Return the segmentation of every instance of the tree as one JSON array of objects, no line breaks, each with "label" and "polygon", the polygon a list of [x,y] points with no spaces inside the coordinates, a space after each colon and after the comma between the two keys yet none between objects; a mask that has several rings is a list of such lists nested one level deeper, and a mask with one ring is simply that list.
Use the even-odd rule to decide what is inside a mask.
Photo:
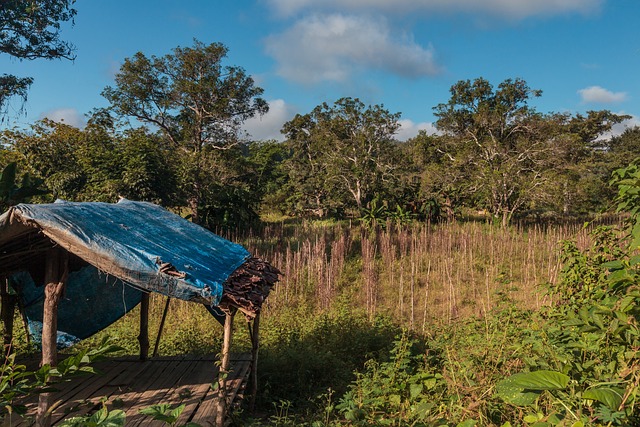
[{"label": "tree", "polygon": [[414,171],[419,188],[419,201],[422,206],[428,207],[434,203],[441,209],[449,221],[453,220],[455,216],[455,209],[465,200],[472,199],[475,192],[474,184],[469,175],[470,171],[466,162],[467,157],[458,151],[455,158],[450,154],[456,151],[452,139],[442,135],[429,135],[424,131],[420,131],[417,136],[406,142],[407,157],[413,161]]},{"label": "tree", "polygon": [[[75,46],[60,39],[60,28],[62,22],[73,21],[76,11],[72,7],[76,0],[3,0],[0,9],[0,52],[21,59],[31,60],[40,58],[49,59],[63,58],[68,59],[74,59]],[[34,80],[29,77],[20,77],[4,74],[0,78],[0,115],[6,116],[9,99],[16,96],[22,99],[23,105],[26,101],[28,89]]]},{"label": "tree", "polygon": [[248,147],[248,160],[255,171],[255,190],[260,197],[261,210],[269,212],[278,212],[284,215],[287,211],[287,204],[286,200],[288,196],[287,191],[289,175],[284,162],[291,157],[291,153],[286,145],[276,141],[270,140],[250,143]]},{"label": "tree", "polygon": [[106,87],[102,94],[111,104],[111,110],[121,116],[127,116],[158,128],[180,153],[182,168],[183,186],[193,222],[199,222],[201,207],[207,203],[204,185],[208,178],[207,159],[212,150],[227,150],[239,143],[239,127],[247,118],[268,112],[268,105],[260,96],[263,92],[245,72],[242,68],[235,66],[222,66],[229,49],[219,43],[205,44],[194,40],[194,47],[177,47],[169,54],[162,57],[146,56],[140,52],[125,61],[115,78],[115,87]]},{"label": "tree", "polygon": [[0,174],[0,212],[3,212],[11,206],[28,201],[33,196],[43,195],[49,192],[41,187],[43,181],[39,179],[34,179],[31,175],[27,173],[22,176],[20,185],[16,184],[17,176],[17,162],[11,162],[3,168]]},{"label": "tree", "polygon": [[615,138],[606,137],[614,125],[622,122],[631,116],[614,114],[606,110],[599,111],[587,111],[586,116],[580,113],[573,115],[567,113],[557,114],[550,114],[546,116],[548,128],[553,129],[552,147],[553,155],[549,160],[547,179],[536,201],[541,206],[564,215],[586,214],[602,209],[613,196],[613,192],[608,184],[612,171],[627,164],[628,157],[621,162],[613,161]]},{"label": "tree", "polygon": [[177,190],[175,169],[170,160],[172,152],[165,139],[142,128],[127,130],[122,133],[117,132],[113,122],[100,111],[89,118],[87,126],[81,129],[46,119],[35,123],[26,131],[3,131],[1,141],[19,155],[24,168],[43,180],[55,197],[75,201],[94,201],[115,202],[120,197],[173,205]]},{"label": "tree", "polygon": [[461,155],[468,166],[471,180],[476,186],[476,191],[488,209],[506,226],[514,212],[524,206],[535,190],[544,180],[543,172],[549,152],[549,137],[545,134],[544,117],[528,106],[529,98],[541,96],[541,91],[531,89],[523,79],[505,80],[496,89],[486,79],[480,78],[473,81],[460,81],[451,87],[451,97],[448,103],[435,106],[436,128],[452,139],[455,149],[448,153],[451,159],[459,162]]},{"label": "tree", "polygon": [[331,194],[348,194],[352,206],[360,211],[378,193],[392,187],[397,175],[396,148],[393,137],[399,126],[399,113],[392,114],[381,105],[367,106],[358,99],[348,98],[341,98],[331,107],[325,103],[318,106],[310,113],[304,116],[298,115],[291,121],[285,124],[283,129],[293,153],[291,181],[306,198],[311,200],[320,214],[326,207],[326,195]]}]

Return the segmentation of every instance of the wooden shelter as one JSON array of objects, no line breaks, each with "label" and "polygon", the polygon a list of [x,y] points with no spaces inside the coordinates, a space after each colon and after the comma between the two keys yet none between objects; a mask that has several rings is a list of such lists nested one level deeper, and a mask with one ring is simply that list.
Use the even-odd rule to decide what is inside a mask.
[{"label": "wooden shelter", "polygon": [[[177,298],[203,304],[224,326],[224,340],[219,377],[219,393],[216,425],[222,425],[226,412],[225,378],[228,374],[233,321],[236,311],[241,311],[247,317],[252,340],[251,393],[256,393],[259,317],[260,309],[271,288],[278,279],[279,271],[260,259],[254,258],[243,248],[151,203],[122,200],[116,204],[56,202],[52,204],[32,205],[22,204],[12,208],[0,217],[0,275],[2,279],[2,317],[5,322],[5,346],[11,346],[13,310],[16,305],[21,309],[34,341],[42,345],[42,364],[57,364],[57,348],[71,345],[109,325],[137,305],[141,303],[140,336],[140,359],[146,359],[149,351],[148,322],[148,297],[150,292],[158,292],[170,298]],[[47,426],[50,422],[45,415],[52,395],[45,393],[40,396],[37,425]]]}]

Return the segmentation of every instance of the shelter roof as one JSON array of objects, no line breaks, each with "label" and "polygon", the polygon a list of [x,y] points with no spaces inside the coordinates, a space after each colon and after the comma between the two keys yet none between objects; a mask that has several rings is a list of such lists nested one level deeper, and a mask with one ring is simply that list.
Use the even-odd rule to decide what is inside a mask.
[{"label": "shelter roof", "polygon": [[172,297],[204,304],[219,321],[224,318],[223,310],[238,308],[250,317],[258,312],[271,287],[278,279],[279,271],[263,261],[252,257],[245,248],[222,238],[195,224],[154,204],[123,199],[117,203],[57,201],[51,204],[21,204],[11,208],[0,217],[0,275],[8,278],[18,294],[34,340],[38,342],[41,335],[45,260],[50,249],[60,247],[69,252],[69,268],[64,297],[60,302],[58,313],[58,346],[64,347],[89,336],[111,324],[140,302],[143,292],[156,292]]},{"label": "shelter roof", "polygon": [[44,265],[40,262],[48,248],[58,245],[85,262],[94,266],[100,271],[145,291],[154,291],[171,297],[217,305],[222,297],[224,281],[249,257],[248,251],[241,246],[224,239],[154,204],[123,199],[116,204],[93,202],[58,202],[50,204],[21,204],[14,207],[0,217],[0,273],[5,274],[30,270],[35,281],[41,276],[37,266]]}]

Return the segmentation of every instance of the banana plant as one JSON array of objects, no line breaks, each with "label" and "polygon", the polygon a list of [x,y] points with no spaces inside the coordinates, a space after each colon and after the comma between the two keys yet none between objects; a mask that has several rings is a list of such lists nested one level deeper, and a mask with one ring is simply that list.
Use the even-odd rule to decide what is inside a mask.
[{"label": "banana plant", "polygon": [[48,194],[49,190],[41,188],[44,181],[33,177],[28,173],[23,175],[19,186],[16,184],[17,172],[17,162],[12,162],[5,166],[0,175],[0,206],[3,212],[9,207],[22,202],[27,201],[30,197]]}]

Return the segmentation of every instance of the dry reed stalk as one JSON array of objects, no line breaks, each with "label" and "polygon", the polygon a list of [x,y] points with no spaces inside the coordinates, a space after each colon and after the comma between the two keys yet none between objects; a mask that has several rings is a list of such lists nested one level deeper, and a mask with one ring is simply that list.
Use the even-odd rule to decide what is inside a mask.
[{"label": "dry reed stalk", "polygon": [[[536,287],[542,283],[556,283],[561,267],[558,253],[560,240],[574,238],[582,248],[590,245],[589,229],[574,225],[517,227],[500,229],[479,223],[414,224],[410,227],[388,227],[373,234],[359,226],[337,225],[318,227],[309,222],[292,226],[273,225],[264,229],[261,235],[251,235],[251,240],[240,241],[283,270],[285,274],[270,300],[271,309],[277,309],[277,305],[292,304],[303,301],[322,310],[331,307],[337,295],[343,291],[359,293],[363,299],[351,301],[374,315],[379,309],[390,313],[406,326],[417,327],[418,307],[422,309],[422,326],[424,330],[430,320],[489,313],[499,302],[498,293],[521,307],[536,308],[550,303],[547,297],[542,298]],[[346,266],[358,259],[362,261],[361,281],[340,282]],[[338,283],[344,283],[345,289],[339,289]]]},{"label": "dry reed stalk", "polygon": [[376,257],[377,247],[375,240],[369,239],[365,230],[363,230],[361,236],[362,262],[362,271],[364,282],[367,312],[372,319],[376,315],[377,292],[377,282],[375,260]]}]

